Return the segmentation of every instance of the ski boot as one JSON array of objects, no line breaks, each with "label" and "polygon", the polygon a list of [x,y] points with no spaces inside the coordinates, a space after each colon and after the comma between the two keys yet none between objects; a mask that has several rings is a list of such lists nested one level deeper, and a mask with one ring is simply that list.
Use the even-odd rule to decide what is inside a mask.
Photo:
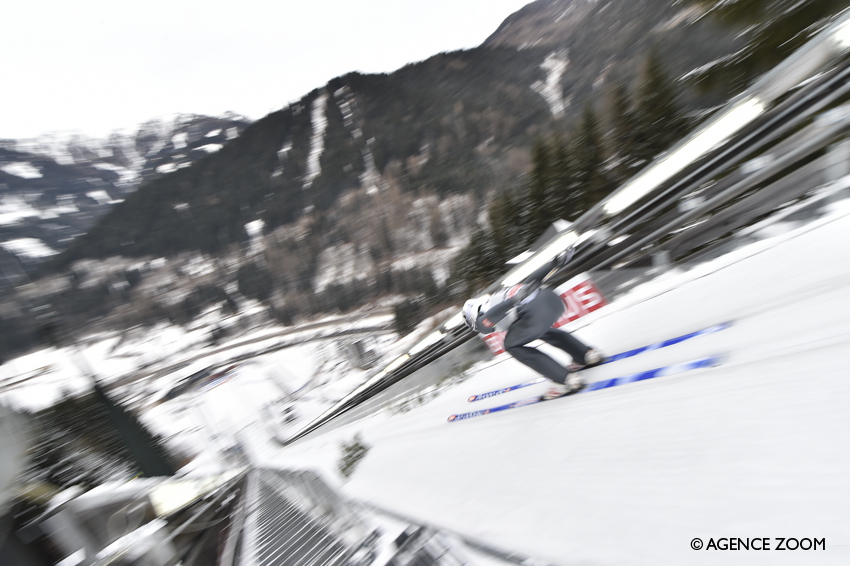
[{"label": "ski boot", "polygon": [[549,390],[541,396],[543,400],[549,400],[578,392],[585,386],[585,382],[579,373],[574,372],[570,372],[567,376],[565,383],[563,384],[557,382],[553,382]]},{"label": "ski boot", "polygon": [[607,358],[598,350],[591,348],[584,353],[584,363],[572,362],[568,367],[568,371],[573,372],[577,372],[583,369],[592,368],[605,363]]}]

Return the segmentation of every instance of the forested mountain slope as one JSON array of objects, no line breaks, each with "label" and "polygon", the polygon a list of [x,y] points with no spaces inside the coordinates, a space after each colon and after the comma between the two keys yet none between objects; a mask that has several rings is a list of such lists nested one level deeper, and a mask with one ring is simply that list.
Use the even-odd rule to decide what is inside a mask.
[{"label": "forested mountain slope", "polygon": [[[693,7],[654,0],[537,0],[510,17],[480,48],[437,55],[389,74],[367,75],[353,73],[334,79],[290,105],[254,123],[214,155],[149,182],[127,198],[65,252],[44,265],[39,282],[15,298],[17,305],[48,302],[56,316],[79,326],[95,318],[103,324],[147,323],[165,317],[184,322],[212,304],[235,309],[242,298],[259,300],[284,320],[329,309],[348,308],[387,294],[436,294],[447,278],[449,261],[465,245],[492,197],[522,185],[532,165],[531,148],[536,141],[572,131],[582,111],[589,108],[606,119],[614,84],[634,85],[650,50],[656,51],[670,76],[675,78],[732,50],[736,46],[733,32],[696,18]],[[683,108],[695,111],[718,102],[683,89]],[[25,309],[12,309],[5,300],[4,316],[22,328]]]}]

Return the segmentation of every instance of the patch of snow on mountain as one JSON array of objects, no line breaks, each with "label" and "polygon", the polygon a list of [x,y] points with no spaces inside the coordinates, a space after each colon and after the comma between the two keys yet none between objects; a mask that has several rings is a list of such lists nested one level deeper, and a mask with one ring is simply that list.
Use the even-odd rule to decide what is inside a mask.
[{"label": "patch of snow on mountain", "polygon": [[40,212],[26,201],[21,195],[5,195],[0,198],[0,226],[14,224],[25,218],[39,216]]},{"label": "patch of snow on mountain", "polygon": [[222,149],[223,145],[221,144],[206,144],[195,149],[204,151],[209,154],[214,153]]},{"label": "patch of snow on mountain", "polygon": [[172,136],[171,139],[173,145],[175,149],[181,149],[187,147],[187,143],[188,133],[182,132]]},{"label": "patch of snow on mountain", "polygon": [[98,169],[112,171],[119,175],[119,179],[116,184],[120,186],[126,186],[135,183],[139,177],[138,172],[131,169],[110,163],[104,162],[94,163],[93,166]]},{"label": "patch of snow on mountain", "polygon": [[205,133],[205,137],[213,137],[218,136],[221,132],[221,128],[210,131],[211,132]]},{"label": "patch of snow on mountain", "polygon": [[344,127],[349,128],[353,125],[354,107],[354,98],[348,87],[344,86],[336,91],[334,95],[338,100],[338,106],[343,117]]},{"label": "patch of snow on mountain", "polygon": [[93,157],[104,159],[115,156],[111,146],[114,142],[114,138],[121,135],[115,133],[109,141],[92,138],[75,131],[64,131],[47,133],[34,138],[29,138],[14,140],[8,148],[21,153],[28,153],[48,156],[61,165],[70,165],[87,161]]},{"label": "patch of snow on mountain", "polygon": [[195,277],[199,277],[213,273],[216,271],[216,265],[215,260],[203,255],[197,255],[191,257],[187,262],[178,268],[178,273],[181,275]]},{"label": "patch of snow on mountain", "polygon": [[558,117],[564,113],[567,105],[563,96],[563,91],[560,82],[569,64],[568,54],[567,51],[551,52],[540,66],[547,74],[545,81],[538,81],[532,84],[531,88],[545,99],[549,106],[553,116]]},{"label": "patch of snow on mountain", "polygon": [[327,94],[323,93],[314,101],[311,107],[311,116],[312,134],[310,144],[310,151],[307,161],[307,172],[305,176],[304,189],[309,188],[314,180],[321,172],[321,166],[320,159],[324,149],[324,136],[327,126],[326,106],[327,100]]},{"label": "patch of snow on mountain", "polygon": [[292,144],[291,140],[286,142],[277,153],[279,160],[285,159],[288,155],[289,152],[292,148]]},{"label": "patch of snow on mountain", "polygon": [[111,198],[107,192],[103,190],[98,190],[94,191],[86,192],[86,196],[96,201],[100,205],[108,204],[112,204],[113,202]]},{"label": "patch of snow on mountain", "polygon": [[177,165],[173,163],[168,163],[157,167],[156,170],[157,173],[169,173],[174,171],[177,169]]},{"label": "patch of snow on mountain", "polygon": [[384,186],[384,182],[376,166],[373,155],[369,146],[376,141],[371,137],[367,142],[366,146],[362,151],[365,169],[363,173],[359,175],[359,180],[362,186],[366,188],[368,194],[374,194],[380,191]]},{"label": "patch of snow on mountain", "polygon": [[231,111],[227,111],[218,117],[225,120],[239,121],[243,122],[248,123],[252,122],[252,120],[244,115],[240,114]]},{"label": "patch of snow on mountain", "polygon": [[27,179],[41,178],[43,176],[40,169],[29,162],[11,162],[0,166],[0,170],[8,174]]},{"label": "patch of snow on mountain", "polygon": [[75,196],[70,194],[58,196],[56,206],[49,208],[39,215],[43,219],[54,218],[66,214],[71,214],[80,211],[74,202]]},{"label": "patch of snow on mountain", "polygon": [[46,155],[52,158],[58,163],[64,165],[69,165],[74,163],[73,158],[68,151],[67,147],[69,143],[71,134],[50,133],[52,134],[45,134],[36,138],[32,138],[13,140],[6,140],[3,145],[4,148],[21,153],[29,153]]},{"label": "patch of snow on mountain", "polygon": [[246,233],[252,238],[261,237],[265,224],[263,220],[257,220],[247,223],[245,226]]},{"label": "patch of snow on mountain", "polygon": [[250,251],[254,253],[259,253],[264,249],[262,236],[265,225],[264,221],[260,219],[247,223],[244,228],[250,239]]},{"label": "patch of snow on mountain", "polygon": [[34,238],[19,238],[0,243],[0,245],[9,252],[19,256],[31,258],[40,258],[52,256],[58,253],[38,239]]}]

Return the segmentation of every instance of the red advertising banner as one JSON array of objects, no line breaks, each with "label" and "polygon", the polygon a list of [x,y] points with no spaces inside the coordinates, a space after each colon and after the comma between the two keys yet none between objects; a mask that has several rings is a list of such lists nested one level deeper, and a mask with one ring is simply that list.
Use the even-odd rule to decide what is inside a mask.
[{"label": "red advertising banner", "polygon": [[[555,289],[565,306],[565,313],[553,326],[559,327],[578,319],[608,304],[601,292],[586,273],[573,278]],[[496,332],[484,336],[483,339],[495,356],[504,352],[503,343],[506,332]]]},{"label": "red advertising banner", "polygon": [[505,336],[507,332],[494,332],[483,337],[484,341],[490,349],[495,356],[504,352],[503,344]]},{"label": "red advertising banner", "polygon": [[554,324],[556,328],[578,319],[608,304],[601,292],[587,274],[583,274],[570,280],[556,289],[566,307],[564,315]]}]

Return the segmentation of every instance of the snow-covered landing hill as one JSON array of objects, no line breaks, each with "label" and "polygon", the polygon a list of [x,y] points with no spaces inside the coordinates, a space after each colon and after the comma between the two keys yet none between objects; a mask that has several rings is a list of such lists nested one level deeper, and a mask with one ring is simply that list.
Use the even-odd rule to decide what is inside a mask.
[{"label": "snow-covered landing hill", "polygon": [[[280,467],[313,467],[333,478],[340,444],[358,434],[371,448],[343,489],[350,496],[506,548],[559,564],[850,564],[850,453],[850,371],[850,269],[845,244],[850,238],[850,200],[833,203],[827,216],[681,272],[674,272],[635,289],[572,327],[583,340],[614,353],[732,319],[736,324],[727,330],[586,372],[594,380],[649,369],[706,354],[728,353],[726,362],[718,367],[639,382],[450,424],[447,415],[474,408],[466,397],[529,379],[534,373],[507,357],[497,358],[428,404],[401,415],[387,411],[278,450],[266,449],[261,457]],[[768,538],[771,550],[692,550],[692,539],[700,538],[705,546],[720,538]],[[778,551],[779,537],[825,541],[826,550]],[[540,385],[474,404],[492,406],[534,395],[546,386]]]}]

